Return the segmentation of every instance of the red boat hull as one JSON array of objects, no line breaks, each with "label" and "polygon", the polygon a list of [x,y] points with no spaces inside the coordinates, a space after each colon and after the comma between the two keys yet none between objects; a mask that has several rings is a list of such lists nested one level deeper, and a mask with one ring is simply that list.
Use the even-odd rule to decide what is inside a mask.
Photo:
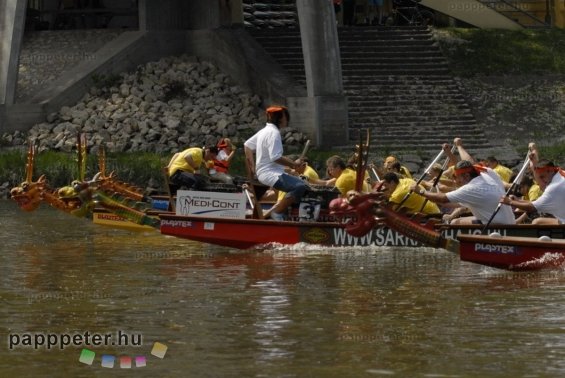
[{"label": "red boat hull", "polygon": [[268,220],[245,219],[245,220],[168,215],[160,215],[161,221],[160,230],[162,234],[174,236],[207,243],[242,249],[246,249],[261,245],[272,243],[289,244],[295,244],[301,242],[324,245],[333,245],[335,232],[345,232],[343,225],[337,223],[303,222],[279,222]]},{"label": "red boat hull", "polygon": [[565,241],[554,239],[550,241],[541,240],[537,238],[521,237],[500,237],[496,238],[485,235],[460,235],[458,239],[460,243],[460,256],[461,260],[480,264],[497,268],[511,270],[535,270],[545,268],[558,267],[565,264]]}]

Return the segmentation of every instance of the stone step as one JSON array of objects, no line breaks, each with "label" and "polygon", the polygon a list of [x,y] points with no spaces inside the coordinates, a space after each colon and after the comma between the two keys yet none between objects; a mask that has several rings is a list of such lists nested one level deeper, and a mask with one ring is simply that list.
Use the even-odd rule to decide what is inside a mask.
[{"label": "stone step", "polygon": [[[374,153],[378,153],[378,151],[387,151],[387,154],[400,154],[408,152],[413,153],[428,154],[429,156],[433,156],[437,154],[443,143],[447,143],[446,140],[436,139],[438,140],[428,140],[421,143],[407,141],[404,143],[399,143],[392,141],[388,141],[385,143],[371,140],[371,144],[370,151]],[[465,146],[468,151],[490,147],[490,144],[488,140],[477,140],[475,141],[469,141]],[[350,144],[357,144],[359,139],[355,137],[351,137],[349,140]]]},{"label": "stone step", "polygon": [[446,74],[450,72],[447,66],[444,68],[420,68],[416,67],[410,68],[390,68],[385,70],[379,71],[364,69],[355,72],[355,74],[359,74],[361,76],[353,76],[349,75],[352,70],[343,73],[343,79],[344,83],[356,83],[367,82],[368,77],[369,78],[388,75],[429,75]]},{"label": "stone step", "polygon": [[[401,122],[414,122],[431,121],[445,123],[458,120],[467,119],[471,120],[475,118],[471,115],[463,115],[441,114],[431,114],[424,116],[420,115],[398,114],[383,114],[379,116],[372,117],[373,122],[378,122],[386,124],[392,124],[397,120]],[[361,124],[364,122],[362,120],[357,124]]]},{"label": "stone step", "polygon": [[454,104],[460,105],[467,104],[462,95],[456,96],[453,94],[447,93],[444,95],[435,94],[433,99],[427,95],[424,99],[419,93],[425,94],[426,92],[421,91],[415,95],[411,91],[410,95],[401,93],[397,94],[379,92],[379,94],[368,92],[363,95],[355,96],[347,96],[349,106],[358,107],[370,107],[377,106],[414,104],[415,103],[422,105],[437,104],[438,100],[444,100],[448,99],[453,101]]},{"label": "stone step", "polygon": [[451,126],[447,125],[443,125],[441,128],[437,127],[434,129],[421,126],[414,126],[402,128],[397,126],[398,125],[385,126],[377,124],[367,124],[363,127],[353,127],[351,128],[363,129],[368,128],[372,130],[380,136],[387,137],[398,137],[399,133],[414,135],[420,135],[430,137],[437,136],[435,135],[451,134],[455,133],[458,135],[464,134],[469,135],[483,135],[483,133],[478,133],[478,128],[476,127]]},{"label": "stone step", "polygon": [[[370,78],[370,82],[375,84],[380,83],[388,82],[392,83],[401,82],[397,80],[400,77],[408,77],[416,75],[417,76],[424,77],[429,76],[429,80],[427,82],[431,84],[438,84],[434,82],[434,77],[441,76],[445,76],[448,72],[442,72],[440,73],[427,73],[426,75],[418,74],[403,74],[394,75],[386,73],[373,74],[369,76]],[[364,75],[355,73],[355,75],[351,74],[343,77],[344,83],[347,82],[353,84],[363,84],[367,85],[368,80],[366,74]]]},{"label": "stone step", "polygon": [[[372,57],[360,56],[342,56],[341,59],[342,67],[347,68],[353,67],[357,64],[373,65],[399,64],[397,65],[428,64],[435,64],[444,66],[448,64],[443,58],[436,56],[410,56],[409,54],[405,56],[376,56]],[[304,58],[300,55],[281,54],[280,56],[276,55],[273,55],[280,64],[285,65],[289,64],[291,65],[304,64]]]},{"label": "stone step", "polygon": [[441,61],[408,60],[406,59],[397,61],[392,60],[388,61],[381,61],[373,60],[372,62],[364,61],[366,62],[360,61],[355,62],[351,61],[342,62],[342,69],[344,73],[349,74],[347,73],[357,74],[366,70],[381,72],[384,71],[389,72],[390,69],[400,69],[405,68],[409,69],[416,68],[432,71],[436,68],[439,71],[449,68],[447,62]]},{"label": "stone step", "polygon": [[[347,97],[350,135],[349,144],[358,143],[358,130],[368,128],[373,131],[372,138],[374,145],[387,150],[435,151],[442,143],[450,142],[457,136],[464,138],[468,147],[484,147],[488,142],[483,131],[478,125],[457,82],[453,80],[446,60],[426,27],[389,29],[375,26],[374,28],[345,28],[339,30],[339,38],[344,92]],[[305,83],[304,63],[300,35],[296,33],[282,33],[270,32],[256,37],[266,50],[301,84]]]},{"label": "stone step", "polygon": [[442,114],[449,112],[454,115],[458,115],[465,118],[470,116],[473,118],[470,109],[461,105],[449,104],[445,105],[433,104],[424,105],[414,104],[404,106],[395,104],[393,105],[385,105],[373,107],[349,107],[349,113],[350,117],[360,120],[367,119],[372,119],[376,117],[381,117],[384,113],[390,116],[394,116],[398,114],[428,116]]}]

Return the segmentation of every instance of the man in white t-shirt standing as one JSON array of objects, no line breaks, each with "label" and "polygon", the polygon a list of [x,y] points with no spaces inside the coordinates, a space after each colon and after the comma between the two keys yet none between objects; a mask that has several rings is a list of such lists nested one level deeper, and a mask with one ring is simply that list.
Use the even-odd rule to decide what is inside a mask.
[{"label": "man in white t-shirt standing", "polygon": [[[283,106],[272,106],[266,109],[267,122],[264,128],[259,131],[244,143],[245,154],[247,162],[252,174],[255,174],[261,183],[287,193],[283,199],[276,204],[270,215],[274,220],[285,220],[288,207],[294,203],[299,203],[307,188],[306,183],[299,178],[285,173],[284,166],[297,170],[305,163],[300,159],[295,161],[283,156],[283,148],[280,130],[288,126],[290,116],[287,108]],[[254,160],[253,156],[254,152],[256,156]]]},{"label": "man in white t-shirt standing", "polygon": [[[494,213],[500,200],[500,197],[505,195],[504,184],[498,175],[490,168],[474,165],[470,161],[462,160],[456,164],[454,172],[455,179],[458,189],[445,193],[433,193],[417,187],[414,185],[412,189],[429,200],[438,203],[456,203],[469,209],[473,215],[454,219],[451,222],[451,224],[487,224],[490,218]],[[515,219],[511,209],[508,207],[501,207],[492,221],[492,224],[515,224]]]}]

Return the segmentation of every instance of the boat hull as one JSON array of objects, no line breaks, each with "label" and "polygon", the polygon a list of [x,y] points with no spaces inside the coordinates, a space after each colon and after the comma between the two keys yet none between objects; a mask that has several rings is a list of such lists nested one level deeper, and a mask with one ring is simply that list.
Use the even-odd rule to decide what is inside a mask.
[{"label": "boat hull", "polygon": [[130,231],[137,231],[141,232],[154,231],[158,230],[156,228],[145,225],[138,224],[130,221],[124,218],[105,209],[101,209],[95,208],[92,214],[92,219],[93,223],[99,225],[118,229],[122,229]]},{"label": "boat hull", "polygon": [[533,237],[493,237],[485,235],[461,235],[458,239],[460,243],[460,260],[466,261],[502,269],[513,270],[534,270],[562,266],[565,262],[565,241],[546,238],[551,241],[546,241]]},{"label": "boat hull", "polygon": [[[270,220],[205,218],[192,216],[181,216],[170,214],[160,214],[161,222],[160,231],[164,234],[208,243],[237,248],[245,249],[268,243],[292,244],[303,243],[342,247],[373,246],[402,247],[423,247],[423,244],[405,236],[398,232],[387,227],[374,228],[362,237],[355,237],[348,234],[343,224],[335,222],[277,222]],[[526,225],[524,226],[514,226],[502,228],[493,226],[486,233],[497,232],[502,235],[525,236],[537,237],[546,235],[556,239],[562,238],[565,231],[565,226],[538,226]],[[455,239],[460,235],[471,234],[481,234],[482,228],[475,226],[451,226],[441,231],[445,238]]]},{"label": "boat hull", "polygon": [[342,225],[335,223],[322,223],[278,222],[269,220],[206,218],[186,216],[166,215],[160,215],[161,221],[160,230],[162,234],[174,236],[207,243],[242,249],[246,249],[271,243],[290,244],[296,244],[302,242],[310,244],[333,245],[332,237],[336,230],[345,230]]}]

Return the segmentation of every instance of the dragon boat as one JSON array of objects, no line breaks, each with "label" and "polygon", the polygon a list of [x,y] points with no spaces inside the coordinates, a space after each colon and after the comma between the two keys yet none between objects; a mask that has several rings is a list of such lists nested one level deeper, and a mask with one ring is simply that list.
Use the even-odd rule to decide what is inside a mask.
[{"label": "dragon boat", "polygon": [[535,270],[543,268],[560,267],[565,263],[565,240],[555,240],[547,236],[535,237],[522,237],[502,236],[496,232],[489,235],[462,235],[458,238],[460,245],[460,260],[481,264],[501,269],[514,270]]},{"label": "dragon boat", "polygon": [[12,198],[22,210],[30,212],[38,208],[41,203],[46,203],[56,209],[78,217],[91,218],[94,210],[98,205],[108,208],[113,211],[131,210],[129,216],[137,216],[140,224],[146,223],[155,227],[158,223],[157,219],[146,216],[145,212],[152,207],[151,200],[144,195],[141,189],[118,180],[114,173],[105,174],[105,152],[102,146],[99,152],[99,165],[100,171],[90,180],[85,180],[86,162],[86,139],[84,134],[79,134],[77,138],[78,166],[79,177],[67,186],[55,189],[50,186],[45,175],[41,175],[37,180],[33,181],[33,173],[37,148],[34,142],[30,140],[27,155],[25,182],[11,189],[10,193]]},{"label": "dragon boat", "polygon": [[[344,205],[333,206],[332,211],[321,215],[317,221],[301,221],[296,218],[289,221],[280,221],[253,219],[234,219],[215,217],[190,216],[173,214],[160,214],[160,233],[168,235],[223,246],[242,249],[267,247],[272,243],[287,245],[302,243],[333,247],[352,247],[375,246],[402,247],[422,247],[426,246],[443,249],[458,254],[462,260],[508,270],[530,270],[559,265],[565,258],[565,234],[565,225],[493,225],[484,231],[481,225],[443,225],[432,222],[422,223],[421,219],[413,218],[394,211],[380,201],[378,194],[366,194],[358,197],[352,201],[343,201]],[[503,250],[514,251],[513,253],[495,253]],[[501,247],[497,249],[496,245],[505,245],[512,248]],[[492,238],[487,235],[496,235],[501,238]]]},{"label": "dragon boat", "polygon": [[[358,236],[350,234],[347,229],[347,224],[335,220],[325,220],[310,222],[303,222],[296,220],[279,222],[271,220],[247,219],[235,219],[178,215],[171,213],[160,213],[160,232],[167,235],[224,246],[243,249],[258,247],[268,243],[289,244],[305,243],[331,247],[361,247],[365,246],[394,247],[422,247],[428,245],[419,240],[408,236],[391,227],[377,225],[369,230],[366,234]],[[556,239],[565,238],[565,226],[559,225],[510,225],[506,226],[492,225],[483,233],[487,234],[496,233],[506,236],[513,236],[537,238],[542,236],[546,236]],[[429,230],[449,240],[456,240],[465,235],[479,235],[483,234],[482,226],[474,225],[435,225]]]}]

